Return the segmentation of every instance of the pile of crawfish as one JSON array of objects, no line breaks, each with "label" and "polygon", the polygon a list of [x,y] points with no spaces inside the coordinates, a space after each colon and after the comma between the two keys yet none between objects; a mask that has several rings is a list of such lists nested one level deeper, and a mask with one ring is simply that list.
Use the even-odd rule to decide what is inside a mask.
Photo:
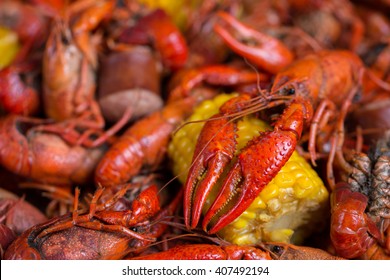
[{"label": "pile of crawfish", "polygon": [[[309,0],[225,0],[185,1],[175,13],[145,5],[141,1],[89,0],[0,1],[0,25],[17,34],[20,48],[11,64],[0,70],[0,95],[1,259],[390,259],[390,6],[387,1]],[[215,233],[240,215],[279,171],[296,149],[319,173],[331,194],[328,228],[322,233],[303,246],[272,242],[242,246],[234,245],[220,239]],[[239,92],[239,96],[228,101],[216,116],[206,122],[199,139],[187,182],[182,186],[172,174],[166,150],[171,137],[201,102],[225,92]],[[272,124],[273,129],[248,142],[233,166],[227,167],[236,149],[235,133],[238,117],[254,114]],[[215,181],[223,173],[228,173],[219,194],[208,211],[203,216],[200,210]],[[227,212],[218,216],[218,210],[233,196],[237,196]],[[217,221],[210,228],[210,221],[217,216]]]}]

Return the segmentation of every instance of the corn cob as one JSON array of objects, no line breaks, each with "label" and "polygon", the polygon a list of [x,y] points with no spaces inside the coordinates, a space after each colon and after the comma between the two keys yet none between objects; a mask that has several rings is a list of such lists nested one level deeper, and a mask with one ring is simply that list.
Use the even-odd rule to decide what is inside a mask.
[{"label": "corn cob", "polygon": [[[230,224],[218,232],[219,236],[232,243],[239,245],[247,245],[267,241],[286,242],[296,244],[302,244],[305,238],[325,225],[328,209],[329,194],[322,181],[306,160],[295,151],[291,157],[277,175],[263,190],[246,211]],[[196,141],[204,122],[194,122],[186,125],[174,135],[168,149],[168,153],[173,163],[173,173],[179,176],[179,180],[184,183],[191,163]],[[270,127],[262,121],[248,115],[238,122],[238,150],[242,148],[250,139]],[[211,100],[205,101],[196,108],[193,114],[187,121],[189,122],[206,119],[218,112],[218,108],[226,101],[235,95],[229,94],[222,94]]]}]

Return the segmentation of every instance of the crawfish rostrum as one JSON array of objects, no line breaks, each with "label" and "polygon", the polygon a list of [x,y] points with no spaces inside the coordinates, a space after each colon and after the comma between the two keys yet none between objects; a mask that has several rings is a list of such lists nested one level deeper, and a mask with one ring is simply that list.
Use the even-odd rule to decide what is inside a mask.
[{"label": "crawfish rostrum", "polygon": [[[7,259],[356,259],[390,259],[390,131],[388,114],[390,110],[389,45],[390,32],[389,5],[386,1],[332,0],[275,0],[182,1],[98,0],[8,0],[0,2],[0,172],[2,188],[14,194],[1,200],[1,257]],[[216,113],[205,116],[198,108],[210,108],[219,102]],[[310,221],[321,221],[317,231],[308,230],[317,226]],[[302,228],[297,220],[312,224]],[[251,123],[263,122],[261,130]],[[223,99],[226,94],[233,96],[230,100]],[[178,172],[176,166],[187,166]]]}]

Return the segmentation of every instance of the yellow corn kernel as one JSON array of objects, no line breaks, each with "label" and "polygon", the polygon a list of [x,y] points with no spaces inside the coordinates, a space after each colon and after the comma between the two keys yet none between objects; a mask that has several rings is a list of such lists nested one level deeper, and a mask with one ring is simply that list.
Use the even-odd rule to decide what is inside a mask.
[{"label": "yellow corn kernel", "polygon": [[278,229],[280,230],[275,230],[269,233],[269,238],[275,242],[289,242],[289,241],[292,236],[294,232],[293,230],[289,229]]},{"label": "yellow corn kernel", "polygon": [[269,201],[269,200],[278,196],[279,192],[279,186],[275,184],[271,183],[269,184],[268,184],[266,188],[264,188],[262,192],[260,194],[261,199],[265,202]]},{"label": "yellow corn kernel", "polygon": [[[300,168],[295,161],[291,161],[287,162],[284,166],[283,169],[289,172],[291,172],[292,171]],[[292,158],[294,155],[293,153]]]},{"label": "yellow corn kernel", "polygon": [[231,223],[235,225],[233,226],[237,229],[241,229],[244,228],[248,226],[248,222],[244,219],[237,219]]},{"label": "yellow corn kernel", "polygon": [[242,218],[249,220],[253,219],[257,216],[256,215],[254,212],[250,211],[244,211],[241,215]]},{"label": "yellow corn kernel", "polygon": [[274,179],[274,183],[281,188],[291,188],[295,181],[293,176],[288,172],[284,172],[281,170],[278,175]]},{"label": "yellow corn kernel", "polygon": [[295,194],[297,198],[304,198],[309,196],[312,191],[313,185],[312,187],[310,180],[309,181],[308,177],[299,177],[296,182],[295,186],[294,187]]},{"label": "yellow corn kernel", "polygon": [[248,245],[255,244],[256,242],[256,238],[249,234],[245,234],[240,236],[235,237],[232,243],[237,244],[244,245]]},{"label": "yellow corn kernel", "polygon": [[259,209],[265,209],[266,207],[266,203],[262,200],[260,196],[258,196],[251,204],[248,208],[249,211],[255,211]]}]

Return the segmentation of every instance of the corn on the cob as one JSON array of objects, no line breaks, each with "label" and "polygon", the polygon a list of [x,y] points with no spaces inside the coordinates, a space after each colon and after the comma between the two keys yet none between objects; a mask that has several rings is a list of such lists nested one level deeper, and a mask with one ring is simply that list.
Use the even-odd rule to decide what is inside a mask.
[{"label": "corn on the cob", "polygon": [[[277,241],[301,244],[305,238],[325,224],[329,195],[322,181],[306,160],[295,151],[292,156],[281,170],[265,188],[245,212],[234,221],[219,232],[218,235],[232,243],[243,245],[253,244],[263,241]],[[197,138],[204,122],[188,123],[175,134],[168,148],[168,153],[173,162],[173,172],[178,175],[181,182],[185,181],[193,154]],[[258,119],[249,116],[238,122],[238,150],[244,146],[248,140],[257,135],[268,128],[267,124]],[[207,100],[197,107],[188,121],[204,120],[218,112],[218,108],[233,95],[223,94],[218,96],[213,100]]]}]

